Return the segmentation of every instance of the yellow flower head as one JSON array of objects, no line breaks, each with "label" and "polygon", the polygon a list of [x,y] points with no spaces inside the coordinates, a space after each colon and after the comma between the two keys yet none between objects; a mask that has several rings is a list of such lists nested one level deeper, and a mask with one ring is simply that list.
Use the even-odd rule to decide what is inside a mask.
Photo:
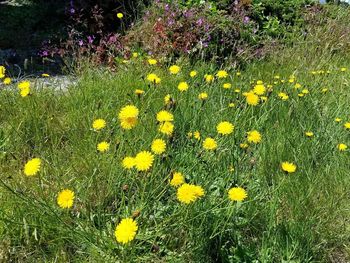
[{"label": "yellow flower head", "polygon": [[310,131],[306,131],[308,132],[305,132],[305,135],[308,137],[313,137],[314,135],[314,133]]},{"label": "yellow flower head", "polygon": [[194,78],[197,74],[197,71],[194,70],[190,72],[190,77]]},{"label": "yellow flower head", "polygon": [[180,72],[181,68],[179,66],[175,65],[174,65],[170,67],[169,70],[171,74],[178,74]]},{"label": "yellow flower head", "polygon": [[12,83],[12,82],[11,78],[7,77],[5,79],[4,77],[3,83],[6,85],[8,85]]},{"label": "yellow flower head", "polygon": [[295,164],[288,162],[282,162],[281,166],[282,170],[288,173],[294,173],[296,171],[297,167]]},{"label": "yellow flower head", "polygon": [[198,96],[198,99],[203,100],[207,100],[208,96],[209,95],[205,92],[202,92],[204,93],[200,93]]},{"label": "yellow flower head", "polygon": [[121,123],[121,127],[124,129],[131,129],[136,126],[138,118],[139,111],[138,108],[132,105],[128,105],[124,107],[123,107],[120,112],[119,111],[118,117]]},{"label": "yellow flower head", "polygon": [[300,83],[296,83],[294,86],[295,89],[297,89],[301,88],[301,84]]},{"label": "yellow flower head", "polygon": [[218,124],[216,128],[218,133],[224,135],[228,135],[232,133],[234,129],[234,125],[231,123],[227,121],[223,121]]},{"label": "yellow flower head", "polygon": [[135,94],[139,96],[145,93],[145,91],[140,89],[136,89],[134,92]]},{"label": "yellow flower head", "polygon": [[216,75],[216,78],[217,76],[220,80],[220,78],[224,78],[228,77],[228,73],[224,70],[219,70]]},{"label": "yellow flower head", "polygon": [[343,120],[340,118],[335,118],[335,122],[341,122]]},{"label": "yellow flower head", "polygon": [[152,153],[147,151],[142,151],[138,153],[135,158],[135,166],[138,171],[148,171],[152,166],[154,159],[154,157]]},{"label": "yellow flower head", "polygon": [[285,101],[289,99],[289,97],[286,93],[282,92],[281,91],[278,95],[281,99],[281,100]]},{"label": "yellow flower head", "polygon": [[264,85],[262,84],[258,84],[254,86],[253,91],[256,95],[264,95],[266,91],[266,89]]},{"label": "yellow flower head", "polygon": [[258,105],[259,101],[259,96],[252,92],[249,92],[245,94],[247,104],[250,105],[254,106]]},{"label": "yellow flower head", "polygon": [[74,192],[68,189],[65,189],[58,193],[57,199],[57,203],[59,206],[60,207],[64,209],[67,208],[71,208],[73,205],[73,201],[74,203],[75,196]]},{"label": "yellow flower head", "polygon": [[151,149],[154,154],[161,154],[165,152],[166,150],[166,142],[162,139],[156,139],[152,142]]},{"label": "yellow flower head", "polygon": [[44,73],[40,76],[45,77],[50,77],[50,75],[46,73]]},{"label": "yellow flower head", "polygon": [[37,158],[33,158],[26,163],[24,167],[24,174],[27,176],[32,176],[36,175],[39,171],[41,166],[41,159]]},{"label": "yellow flower head", "polygon": [[213,82],[214,80],[214,76],[209,74],[205,74],[205,76],[204,77],[206,82],[209,83]]},{"label": "yellow flower head", "polygon": [[94,119],[92,126],[94,130],[98,130],[97,131],[102,129],[105,128],[106,124],[106,121],[103,119],[96,119],[95,121]]},{"label": "yellow flower head", "polygon": [[348,147],[346,144],[342,143],[341,143],[337,145],[338,150],[341,151],[345,151]]},{"label": "yellow flower head", "polygon": [[117,242],[124,244],[126,244],[133,240],[135,238],[138,228],[137,222],[135,221],[131,218],[125,218],[127,219],[122,219],[120,223],[117,226],[114,233],[116,238]]},{"label": "yellow flower head", "polygon": [[156,74],[152,73],[147,75],[147,80],[155,84],[158,84],[162,81],[161,80]]},{"label": "yellow flower head", "polygon": [[133,52],[132,54],[133,58],[137,58],[139,54],[137,52]]},{"label": "yellow flower head", "polygon": [[154,65],[158,63],[159,62],[155,59],[148,59],[149,66],[150,65]]},{"label": "yellow flower head", "polygon": [[235,107],[235,104],[233,103],[229,103],[228,107],[231,108]]},{"label": "yellow flower head", "polygon": [[344,125],[345,130],[346,129],[350,129],[350,122],[346,122]]},{"label": "yellow flower head", "polygon": [[164,97],[164,103],[165,105],[169,104],[172,100],[171,96],[172,95],[168,94]]},{"label": "yellow flower head", "polygon": [[198,140],[200,140],[201,136],[199,131],[195,131],[193,134],[194,138]]},{"label": "yellow flower head", "polygon": [[247,194],[245,190],[246,189],[244,189],[240,187],[234,187],[230,189],[229,188],[228,195],[230,200],[235,201],[242,201],[247,198]]},{"label": "yellow flower head", "polygon": [[223,86],[224,89],[230,89],[232,86],[232,84],[230,83],[224,83]]},{"label": "yellow flower head", "polygon": [[30,87],[28,86],[26,86],[20,89],[20,96],[23,97],[27,97],[30,93]]},{"label": "yellow flower head", "polygon": [[28,81],[21,81],[18,85],[18,87],[20,90],[25,89],[29,89],[30,87],[30,82]]},{"label": "yellow flower head", "polygon": [[252,131],[247,132],[247,140],[248,142],[257,144],[261,142],[262,138],[261,134],[256,130],[252,130]]},{"label": "yellow flower head", "polygon": [[180,186],[177,191],[177,199],[181,202],[187,204],[189,204],[196,201],[199,198],[203,196],[204,196],[205,193],[202,187],[200,186],[195,185],[191,184],[187,184],[185,183]]},{"label": "yellow flower head", "polygon": [[0,79],[4,78],[5,77],[6,69],[4,66],[0,65]]},{"label": "yellow flower head", "polygon": [[347,71],[347,68],[343,67],[339,69],[341,70],[339,71],[343,72]]},{"label": "yellow flower head", "polygon": [[122,167],[125,169],[132,169],[135,165],[135,158],[128,156],[129,157],[125,157],[122,161]]},{"label": "yellow flower head", "polygon": [[178,84],[178,88],[181,92],[186,91],[188,90],[189,86],[187,83],[188,82],[181,82]]},{"label": "yellow flower head", "polygon": [[170,185],[176,187],[182,185],[184,182],[185,184],[185,179],[182,173],[178,172],[174,172],[174,173],[171,180],[170,181]]},{"label": "yellow flower head", "polygon": [[100,152],[105,152],[109,150],[110,146],[110,144],[108,142],[104,141],[100,143],[97,145],[97,150]]},{"label": "yellow flower head", "polygon": [[210,137],[209,137],[207,138],[203,141],[203,147],[205,150],[212,151],[216,149],[217,149],[217,142],[215,141],[216,140]]},{"label": "yellow flower head", "polygon": [[121,13],[117,13],[117,17],[120,19],[121,19],[125,16]]},{"label": "yellow flower head", "polygon": [[166,122],[161,123],[159,127],[159,130],[160,132],[169,136],[172,135],[174,129],[174,125],[170,122],[166,121]]},{"label": "yellow flower head", "polygon": [[158,122],[170,122],[174,120],[174,118],[173,114],[165,110],[161,110],[163,111],[158,112],[156,118]]}]

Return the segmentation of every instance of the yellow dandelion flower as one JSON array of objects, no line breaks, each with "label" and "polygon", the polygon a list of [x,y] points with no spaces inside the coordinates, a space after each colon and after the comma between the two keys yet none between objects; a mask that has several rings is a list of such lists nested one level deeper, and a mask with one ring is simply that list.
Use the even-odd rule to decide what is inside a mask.
[{"label": "yellow dandelion flower", "polygon": [[147,151],[142,151],[136,155],[135,160],[135,166],[138,171],[145,171],[149,170],[152,166],[154,159],[154,157],[152,153]]},{"label": "yellow dandelion flower", "polygon": [[306,131],[308,132],[305,132],[305,135],[308,137],[313,137],[314,135],[314,133],[310,131]]},{"label": "yellow dandelion flower", "polygon": [[204,77],[206,82],[209,83],[213,82],[214,80],[214,76],[209,74],[205,74],[205,76]]},{"label": "yellow dandelion flower", "polygon": [[170,103],[172,99],[170,94],[167,94],[164,98],[164,104],[166,105]]},{"label": "yellow dandelion flower", "polygon": [[188,82],[181,82],[178,84],[178,88],[181,92],[186,91],[188,90],[189,86],[187,83]]},{"label": "yellow dandelion flower", "polygon": [[343,120],[340,118],[335,118],[335,122],[341,122]]},{"label": "yellow dandelion flower", "polygon": [[20,89],[20,96],[23,97],[27,97],[30,93],[30,88],[29,87],[25,87],[25,88]]},{"label": "yellow dandelion flower", "polygon": [[92,125],[93,129],[97,131],[102,129],[106,127],[106,121],[103,119],[97,119],[95,120],[94,120]]},{"label": "yellow dandelion flower", "polygon": [[190,72],[190,77],[194,78],[197,74],[197,71],[194,70]]},{"label": "yellow dandelion flower", "polygon": [[284,172],[290,173],[294,173],[296,171],[297,167],[295,164],[288,162],[282,162],[281,167]]},{"label": "yellow dandelion flower", "polygon": [[195,185],[191,184],[187,184],[185,183],[180,186],[177,191],[177,199],[181,202],[185,204],[189,204],[196,201],[199,198],[203,196],[204,196],[205,193],[202,187],[200,186]]},{"label": "yellow dandelion flower", "polygon": [[338,150],[341,151],[345,151],[348,147],[346,144],[342,143],[341,143],[337,145]]},{"label": "yellow dandelion flower", "polygon": [[282,92],[281,91],[278,95],[278,96],[281,100],[285,101],[289,99],[289,97],[286,93]]},{"label": "yellow dandelion flower", "polygon": [[262,84],[258,84],[254,86],[253,91],[256,95],[264,95],[266,91],[266,89],[264,85]]},{"label": "yellow dandelion flower", "polygon": [[159,78],[156,74],[152,73],[147,75],[147,80],[155,84],[159,84],[161,82],[161,78]]},{"label": "yellow dandelion flower", "polygon": [[235,104],[233,103],[229,103],[228,107],[231,108],[235,107]]},{"label": "yellow dandelion flower", "polygon": [[45,77],[50,77],[50,75],[46,73],[44,73],[40,76]]},{"label": "yellow dandelion flower", "polygon": [[129,218],[125,218],[127,219],[122,219],[120,223],[116,226],[115,233],[115,237],[118,243],[126,244],[133,240],[134,240],[138,230],[138,225],[136,221],[133,220],[135,219]]},{"label": "yellow dandelion flower", "polygon": [[60,207],[64,209],[66,208],[70,208],[72,207],[74,202],[75,196],[74,192],[68,189],[65,189],[58,193],[57,199],[57,203],[59,206]]},{"label": "yellow dandelion flower", "polygon": [[234,92],[236,93],[240,93],[242,91],[239,89],[235,89]]},{"label": "yellow dandelion flower", "polygon": [[39,171],[41,167],[41,159],[37,158],[33,158],[26,163],[24,167],[24,174],[27,176],[32,176],[36,175]]},{"label": "yellow dandelion flower", "polygon": [[97,146],[97,150],[100,152],[105,152],[109,150],[110,146],[110,144],[108,142],[104,141],[102,142],[100,142]]},{"label": "yellow dandelion flower", "polygon": [[134,128],[137,124],[138,116],[139,112],[138,108],[133,105],[127,105],[121,109],[118,115],[118,117],[121,123],[121,127],[128,130]]},{"label": "yellow dandelion flower", "polygon": [[175,119],[174,118],[173,114],[165,110],[161,110],[163,111],[158,112],[156,118],[158,122],[171,122]]},{"label": "yellow dandelion flower", "polygon": [[155,59],[148,59],[148,64],[151,65],[155,65],[159,62]]},{"label": "yellow dandelion flower", "polygon": [[302,87],[300,83],[296,83],[294,86],[295,89],[300,89]]},{"label": "yellow dandelion flower", "polygon": [[233,201],[242,201],[247,198],[248,194],[247,196],[246,190],[241,187],[234,187],[230,189],[229,188],[228,195],[230,200]]},{"label": "yellow dandelion flower", "polygon": [[215,141],[216,140],[210,137],[209,137],[207,138],[203,141],[203,147],[205,150],[212,151],[216,149],[217,149],[217,142]]},{"label": "yellow dandelion flower", "polygon": [[126,157],[122,160],[122,167],[125,169],[131,169],[135,167],[135,158],[128,156]]},{"label": "yellow dandelion flower", "polygon": [[247,132],[247,140],[248,142],[257,144],[261,142],[262,138],[261,134],[256,130],[252,130],[252,131]]},{"label": "yellow dandelion flower", "polygon": [[246,92],[246,96],[245,94],[247,104],[250,105],[254,106],[258,105],[259,101],[259,96],[252,92],[248,92],[247,94]]},{"label": "yellow dandelion flower", "polygon": [[232,86],[232,84],[230,83],[224,83],[223,86],[224,89],[230,89]]},{"label": "yellow dandelion flower", "polygon": [[161,123],[159,127],[159,130],[160,132],[169,136],[172,135],[174,129],[174,125],[170,122],[166,121],[166,122]]},{"label": "yellow dandelion flower", "polygon": [[174,172],[174,173],[171,180],[170,181],[170,185],[176,187],[182,185],[184,182],[185,184],[185,179],[182,173],[178,172]]},{"label": "yellow dandelion flower", "polygon": [[117,13],[117,18],[122,19],[124,17],[123,13]]},{"label": "yellow dandelion flower", "polygon": [[346,122],[344,125],[345,130],[346,129],[350,129],[350,122]]},{"label": "yellow dandelion flower", "polygon": [[0,79],[4,78],[5,77],[6,69],[4,66],[0,65]]},{"label": "yellow dandelion flower", "polygon": [[300,92],[306,95],[307,94],[309,94],[309,90],[308,89],[304,89]]},{"label": "yellow dandelion flower", "polygon": [[18,85],[18,87],[20,90],[25,89],[29,89],[30,87],[30,82],[28,81],[21,81]]},{"label": "yellow dandelion flower", "polygon": [[339,71],[343,72],[347,71],[347,68],[343,67],[339,69],[341,70]]},{"label": "yellow dandelion flower", "polygon": [[139,96],[145,93],[145,91],[140,89],[135,89],[134,93]]},{"label": "yellow dandelion flower", "polygon": [[216,75],[216,78],[217,76],[220,80],[220,78],[224,78],[228,77],[228,73],[224,70],[219,70]]},{"label": "yellow dandelion flower", "polygon": [[166,150],[166,142],[162,139],[156,139],[152,142],[151,149],[154,154],[159,154],[157,155],[164,153]]},{"label": "yellow dandelion flower", "polygon": [[209,95],[205,92],[203,92],[198,95],[198,99],[203,100],[207,100],[208,96]]},{"label": "yellow dandelion flower", "polygon": [[132,54],[133,58],[137,58],[139,54],[137,52],[133,52]]},{"label": "yellow dandelion flower", "polygon": [[4,85],[8,85],[12,83],[12,82],[11,78],[7,77],[5,79],[4,77],[3,83]]},{"label": "yellow dandelion flower", "polygon": [[181,68],[179,66],[175,65],[174,65],[170,67],[169,70],[171,74],[178,74],[180,72]]},{"label": "yellow dandelion flower", "polygon": [[218,133],[224,135],[228,135],[232,133],[234,129],[234,125],[231,123],[227,121],[223,121],[218,124],[216,128]]}]

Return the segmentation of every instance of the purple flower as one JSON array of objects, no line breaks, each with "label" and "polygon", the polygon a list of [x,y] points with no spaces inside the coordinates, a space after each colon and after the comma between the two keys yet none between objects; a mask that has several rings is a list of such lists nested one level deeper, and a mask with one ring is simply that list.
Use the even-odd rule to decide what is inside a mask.
[{"label": "purple flower", "polygon": [[88,39],[88,43],[91,44],[92,44],[95,38],[95,36],[88,36],[87,39]]},{"label": "purple flower", "polygon": [[78,44],[79,46],[83,46],[84,43],[83,40],[79,40]]},{"label": "purple flower", "polygon": [[75,13],[75,9],[73,8],[71,8],[70,11],[71,14],[74,14]]},{"label": "purple flower", "polygon": [[244,25],[245,24],[249,23],[250,19],[248,16],[245,16],[243,20]]},{"label": "purple flower", "polygon": [[197,23],[198,26],[202,26],[204,22],[203,18],[199,18],[201,19],[198,19],[196,23]]}]

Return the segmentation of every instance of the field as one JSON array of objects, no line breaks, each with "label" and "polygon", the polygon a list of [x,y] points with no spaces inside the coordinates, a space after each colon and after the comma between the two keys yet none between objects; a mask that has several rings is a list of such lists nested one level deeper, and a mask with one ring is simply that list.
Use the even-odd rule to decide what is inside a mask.
[{"label": "field", "polygon": [[332,50],[326,37],[321,44],[315,41],[317,34],[313,38],[276,51],[270,58],[252,63],[241,69],[199,61],[194,64],[184,58],[170,64],[164,59],[152,59],[140,53],[128,60],[120,60],[115,72],[105,68],[93,68],[88,64],[80,69],[77,82],[65,90],[43,87],[41,79],[25,78],[16,83],[1,86],[0,103],[0,262],[294,262],[350,262],[349,188],[350,148],[350,54]]}]

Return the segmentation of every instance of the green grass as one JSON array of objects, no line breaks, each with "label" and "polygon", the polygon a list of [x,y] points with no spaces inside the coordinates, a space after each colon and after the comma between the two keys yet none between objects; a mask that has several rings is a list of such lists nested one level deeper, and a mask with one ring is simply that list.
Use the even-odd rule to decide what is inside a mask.
[{"label": "green grass", "polygon": [[[149,66],[140,58],[117,68],[116,74],[104,69],[84,69],[77,84],[65,92],[44,88],[32,81],[32,95],[22,99],[15,87],[2,89],[0,97],[0,261],[27,262],[301,262],[345,262],[350,259],[349,192],[349,150],[343,152],[337,151],[337,144],[344,143],[350,146],[350,133],[342,125],[350,119],[350,62],[349,53],[325,52],[315,58],[316,48],[307,42],[279,51],[270,59],[252,64],[244,69],[241,76],[235,76],[237,71],[229,68],[230,78],[208,84],[202,79],[205,73],[217,73],[217,65],[200,63],[191,66],[185,61],[179,61],[182,68],[180,75],[171,76],[164,66]],[[153,138],[165,138],[168,147],[164,156],[157,156],[150,172],[125,171],[121,165],[121,160],[142,150],[149,150]],[[188,206],[176,200],[176,189],[169,185],[172,171],[181,171],[186,177],[186,182],[201,185],[207,194]],[[161,135],[157,130],[156,113],[164,108],[164,97],[170,93],[177,103],[170,110],[174,115],[175,132],[171,138]],[[141,213],[136,219],[139,227],[135,240],[124,246],[117,243],[114,236],[115,226],[124,218],[131,217],[137,210]],[[246,104],[242,93],[251,89],[257,79],[274,86],[266,102],[254,107]],[[117,116],[121,108],[132,103],[140,109],[139,124],[128,132],[121,129]],[[76,197],[73,208],[64,210],[58,207],[56,200],[58,192],[66,188],[74,190]],[[24,164],[32,157],[40,157],[43,162],[38,176],[26,177],[23,173]],[[246,188],[249,197],[243,202],[235,203],[228,200],[227,190],[236,185]],[[262,133],[262,143],[241,150],[240,143],[245,142],[246,132],[255,129]],[[224,137],[217,134],[216,125],[225,119],[235,125],[234,133]],[[208,135],[218,140],[218,149],[213,153],[203,151],[201,143]],[[302,98],[288,81],[290,75],[311,92]],[[283,161],[294,162],[298,167],[296,172],[288,175],[282,172],[280,166]],[[151,72],[157,73],[163,80],[159,86],[150,85],[143,79]],[[99,132],[92,131],[92,120],[103,117],[107,122],[107,127]],[[108,153],[97,153],[96,144],[105,140],[112,144]],[[177,89],[178,82],[185,80],[189,83],[190,89],[182,94]],[[188,132],[199,130],[202,138],[200,142],[187,137]],[[197,99],[199,92],[207,92],[210,96],[204,104]],[[282,101],[277,95],[282,91],[289,94],[288,101]],[[135,88],[146,90],[139,99],[134,93]],[[224,81],[234,85],[229,91],[222,88]],[[192,79],[188,75],[193,68],[198,71],[197,77]],[[328,74],[310,74],[315,70],[330,70]],[[309,139],[303,134],[310,129],[316,135]],[[276,74],[287,82],[274,84]],[[341,124],[334,121],[335,117],[342,118]],[[340,67],[348,67],[347,72],[341,72]],[[234,88],[241,88],[241,93],[234,93]],[[330,89],[327,93],[320,92],[324,88]],[[228,107],[229,103],[235,103],[235,108]]]}]

